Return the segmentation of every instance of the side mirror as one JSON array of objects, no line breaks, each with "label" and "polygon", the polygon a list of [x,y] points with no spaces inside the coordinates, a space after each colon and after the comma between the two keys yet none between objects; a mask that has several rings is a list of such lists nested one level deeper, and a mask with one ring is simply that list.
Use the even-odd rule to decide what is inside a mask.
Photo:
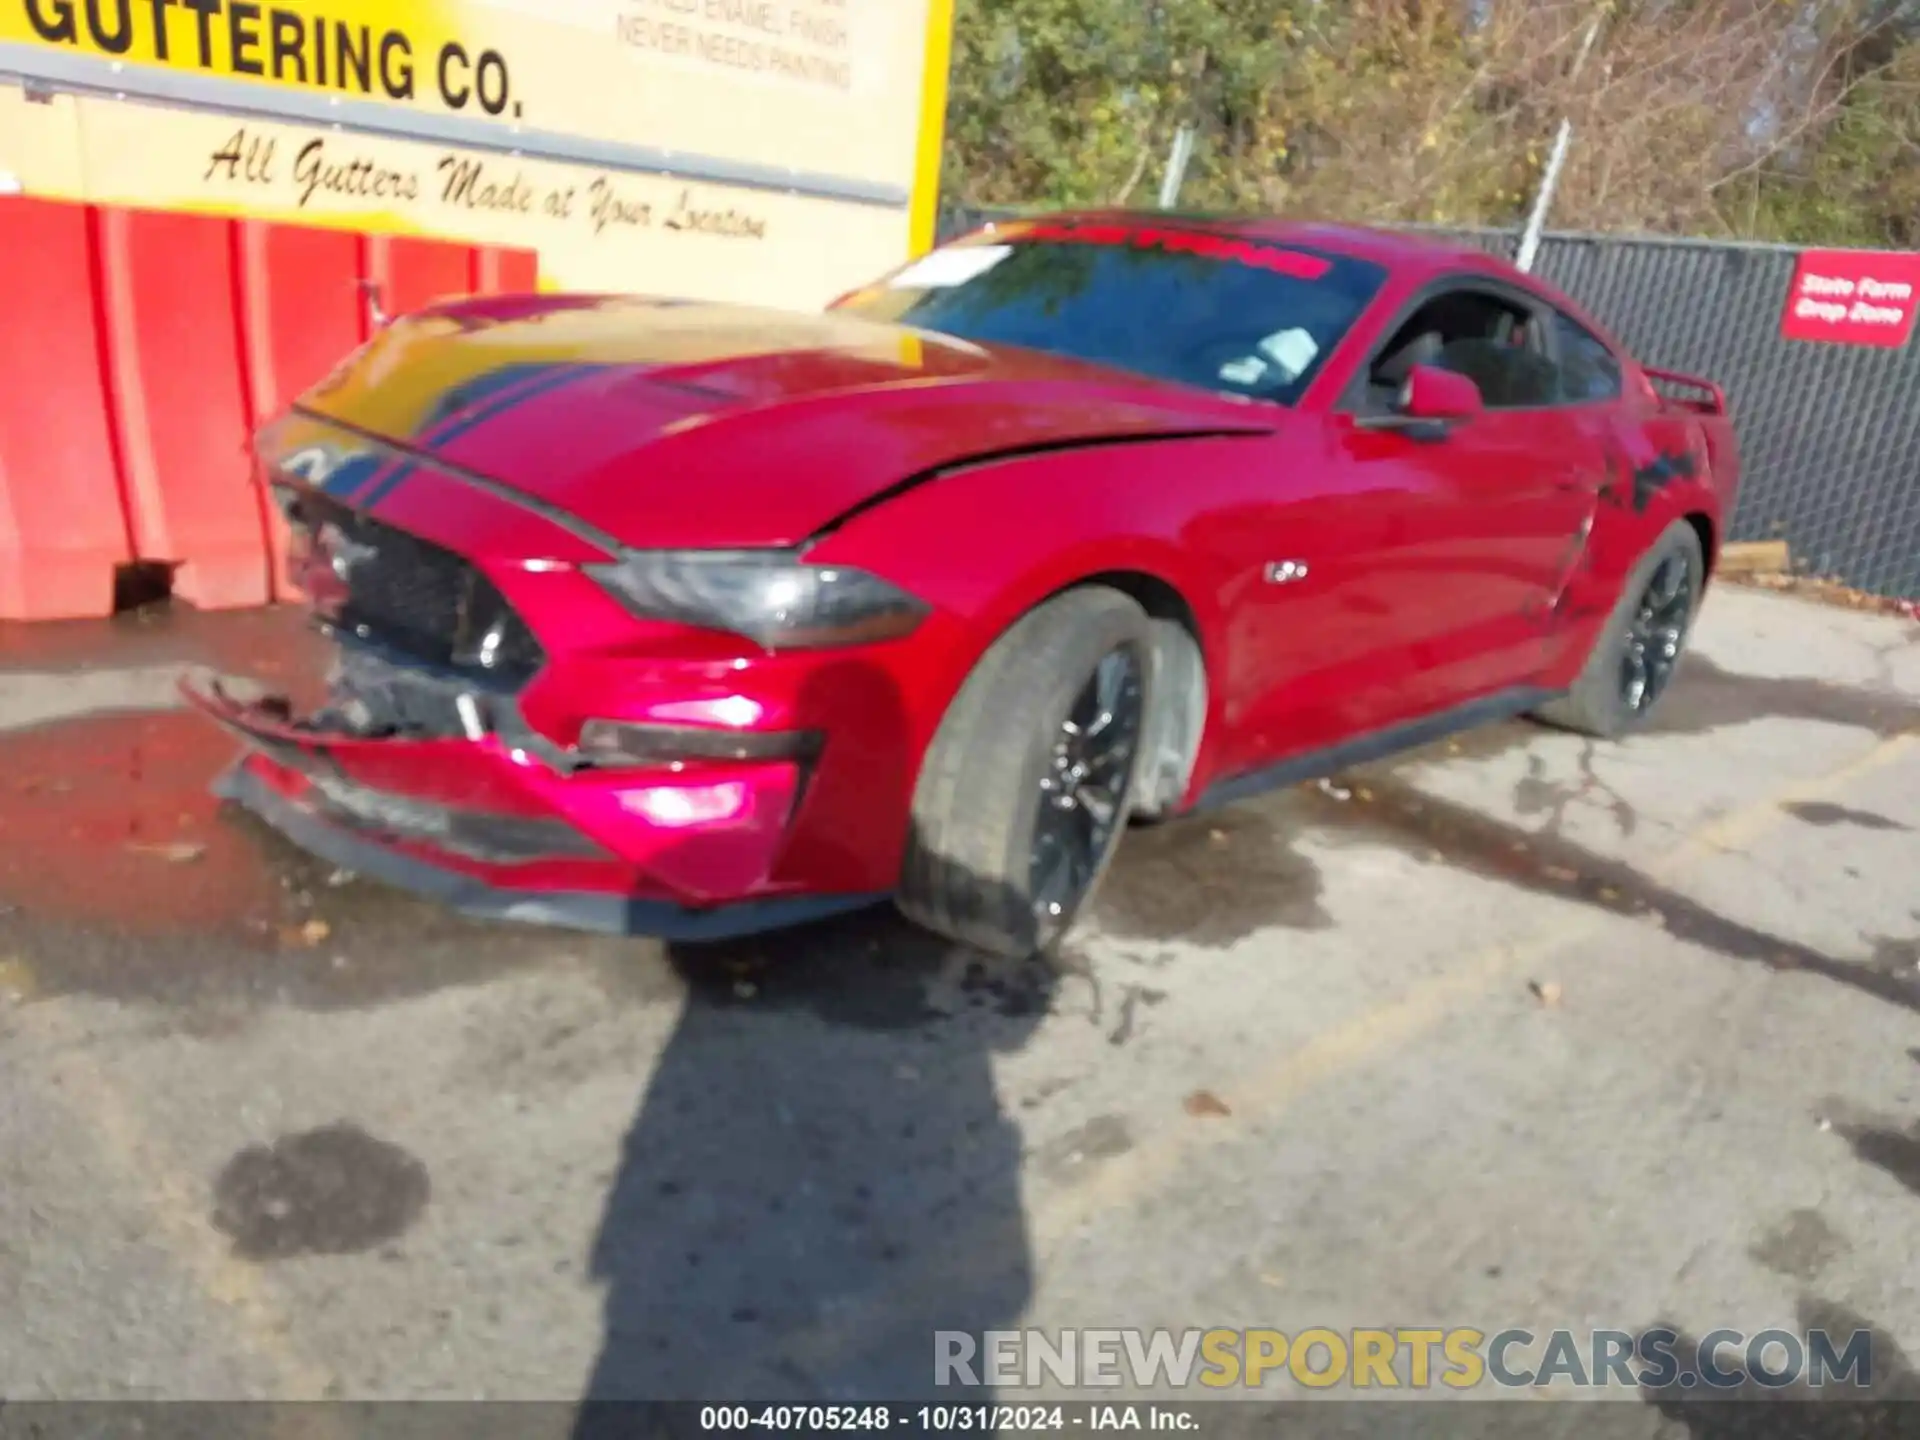
[{"label": "side mirror", "polygon": [[1408,419],[1456,423],[1470,420],[1478,416],[1484,408],[1483,396],[1473,380],[1454,372],[1417,364],[1411,370],[1399,398],[1398,411]]},{"label": "side mirror", "polygon": [[1413,365],[1392,409],[1387,414],[1361,417],[1356,423],[1362,429],[1403,431],[1422,439],[1439,439],[1455,426],[1469,421],[1481,414],[1485,403],[1477,385],[1465,376],[1429,365]]}]

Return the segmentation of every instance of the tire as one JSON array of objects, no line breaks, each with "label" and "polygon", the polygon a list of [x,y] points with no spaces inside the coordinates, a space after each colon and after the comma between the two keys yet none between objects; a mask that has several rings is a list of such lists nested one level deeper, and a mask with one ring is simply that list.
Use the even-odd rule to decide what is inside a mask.
[{"label": "tire", "polygon": [[[1705,582],[1705,565],[1700,539],[1690,523],[1683,519],[1670,525],[1634,566],[1581,671],[1567,694],[1536,711],[1536,718],[1556,726],[1599,738],[1617,738],[1645,727],[1665,695],[1690,633]],[[1684,585],[1678,588],[1674,602],[1682,607],[1649,638],[1643,623],[1649,605],[1660,598],[1652,593],[1657,578],[1666,589],[1675,563],[1684,566]],[[1631,683],[1630,657],[1637,642],[1641,643],[1651,665],[1664,660],[1664,672],[1635,700]]]},{"label": "tire", "polygon": [[[1014,959],[1052,952],[1093,897],[1126,827],[1137,767],[1134,763],[1152,701],[1152,637],[1149,618],[1131,598],[1103,586],[1067,590],[1032,610],[1003,634],[977,663],[944,717],[925,758],[913,798],[911,828],[897,903],[907,918],[929,930],[997,956]],[[1111,724],[1091,723],[1078,747],[1065,728],[1079,705],[1081,716],[1100,681],[1112,690]],[[1108,745],[1124,748],[1129,733],[1131,748],[1078,777],[1055,758],[1064,747],[1083,760]],[[1066,893],[1045,883],[1060,876],[1049,858],[1071,853],[1084,830],[1092,853],[1074,867]],[[1113,802],[1104,826],[1097,820],[1108,794]]]}]

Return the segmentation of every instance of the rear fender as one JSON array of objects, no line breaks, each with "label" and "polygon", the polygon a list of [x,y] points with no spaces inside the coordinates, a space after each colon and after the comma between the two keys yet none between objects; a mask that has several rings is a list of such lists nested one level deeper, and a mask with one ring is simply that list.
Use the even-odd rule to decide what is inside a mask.
[{"label": "rear fender", "polygon": [[[1722,496],[1704,428],[1694,415],[1664,410],[1625,419],[1609,437],[1609,479],[1599,498],[1582,554],[1556,609],[1557,646],[1542,683],[1555,687],[1571,683],[1583,664],[1635,565],[1677,519],[1704,516],[1715,547],[1724,530]],[[1711,551],[1703,556],[1710,576],[1716,557]]]}]

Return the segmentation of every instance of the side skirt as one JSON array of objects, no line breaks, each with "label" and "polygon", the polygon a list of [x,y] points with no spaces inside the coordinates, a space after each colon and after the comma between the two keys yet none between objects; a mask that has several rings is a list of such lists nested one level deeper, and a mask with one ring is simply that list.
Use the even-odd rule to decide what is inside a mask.
[{"label": "side skirt", "polygon": [[1373,762],[1465,731],[1524,715],[1559,697],[1565,692],[1537,687],[1522,687],[1502,691],[1325,748],[1300,754],[1261,768],[1214,782],[1185,813],[1196,814],[1240,801],[1274,789],[1327,777],[1352,766]]}]

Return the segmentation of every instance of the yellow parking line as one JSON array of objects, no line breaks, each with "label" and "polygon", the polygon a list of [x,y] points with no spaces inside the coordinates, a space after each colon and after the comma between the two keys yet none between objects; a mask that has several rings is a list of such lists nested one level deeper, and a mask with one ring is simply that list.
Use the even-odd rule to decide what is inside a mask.
[{"label": "yellow parking line", "polygon": [[1783,807],[1829,797],[1858,779],[1888,766],[1920,742],[1920,735],[1911,730],[1893,735],[1848,765],[1808,781],[1787,786],[1766,800],[1735,810],[1693,831],[1665,860],[1670,864],[1684,852],[1696,859],[1699,853],[1722,853],[1737,849],[1775,827]]},{"label": "yellow parking line", "polygon": [[[1521,940],[1494,947],[1315,1038],[1261,1071],[1214,1087],[1238,1120],[1268,1118],[1331,1078],[1356,1069],[1442,1023],[1458,1004],[1593,936],[1624,917],[1581,908]],[[1133,1206],[1187,1170],[1198,1154],[1245,1135],[1241,1125],[1173,1125],[1112,1158],[1071,1186],[1046,1195],[1028,1211],[1025,1240],[1040,1270],[1049,1254],[1103,1212]],[[1828,797],[1901,758],[1913,745],[1915,736],[1906,733],[1883,742],[1850,764],[1810,781],[1793,784],[1694,829],[1647,868],[1657,879],[1677,878],[1702,861],[1760,837],[1783,821],[1782,805]],[[830,1364],[891,1332],[896,1316],[884,1294],[801,1337],[791,1352],[803,1364]],[[961,1234],[928,1263],[891,1285],[889,1294],[923,1296],[969,1275],[968,1258],[997,1252],[991,1244],[973,1245]]]}]

